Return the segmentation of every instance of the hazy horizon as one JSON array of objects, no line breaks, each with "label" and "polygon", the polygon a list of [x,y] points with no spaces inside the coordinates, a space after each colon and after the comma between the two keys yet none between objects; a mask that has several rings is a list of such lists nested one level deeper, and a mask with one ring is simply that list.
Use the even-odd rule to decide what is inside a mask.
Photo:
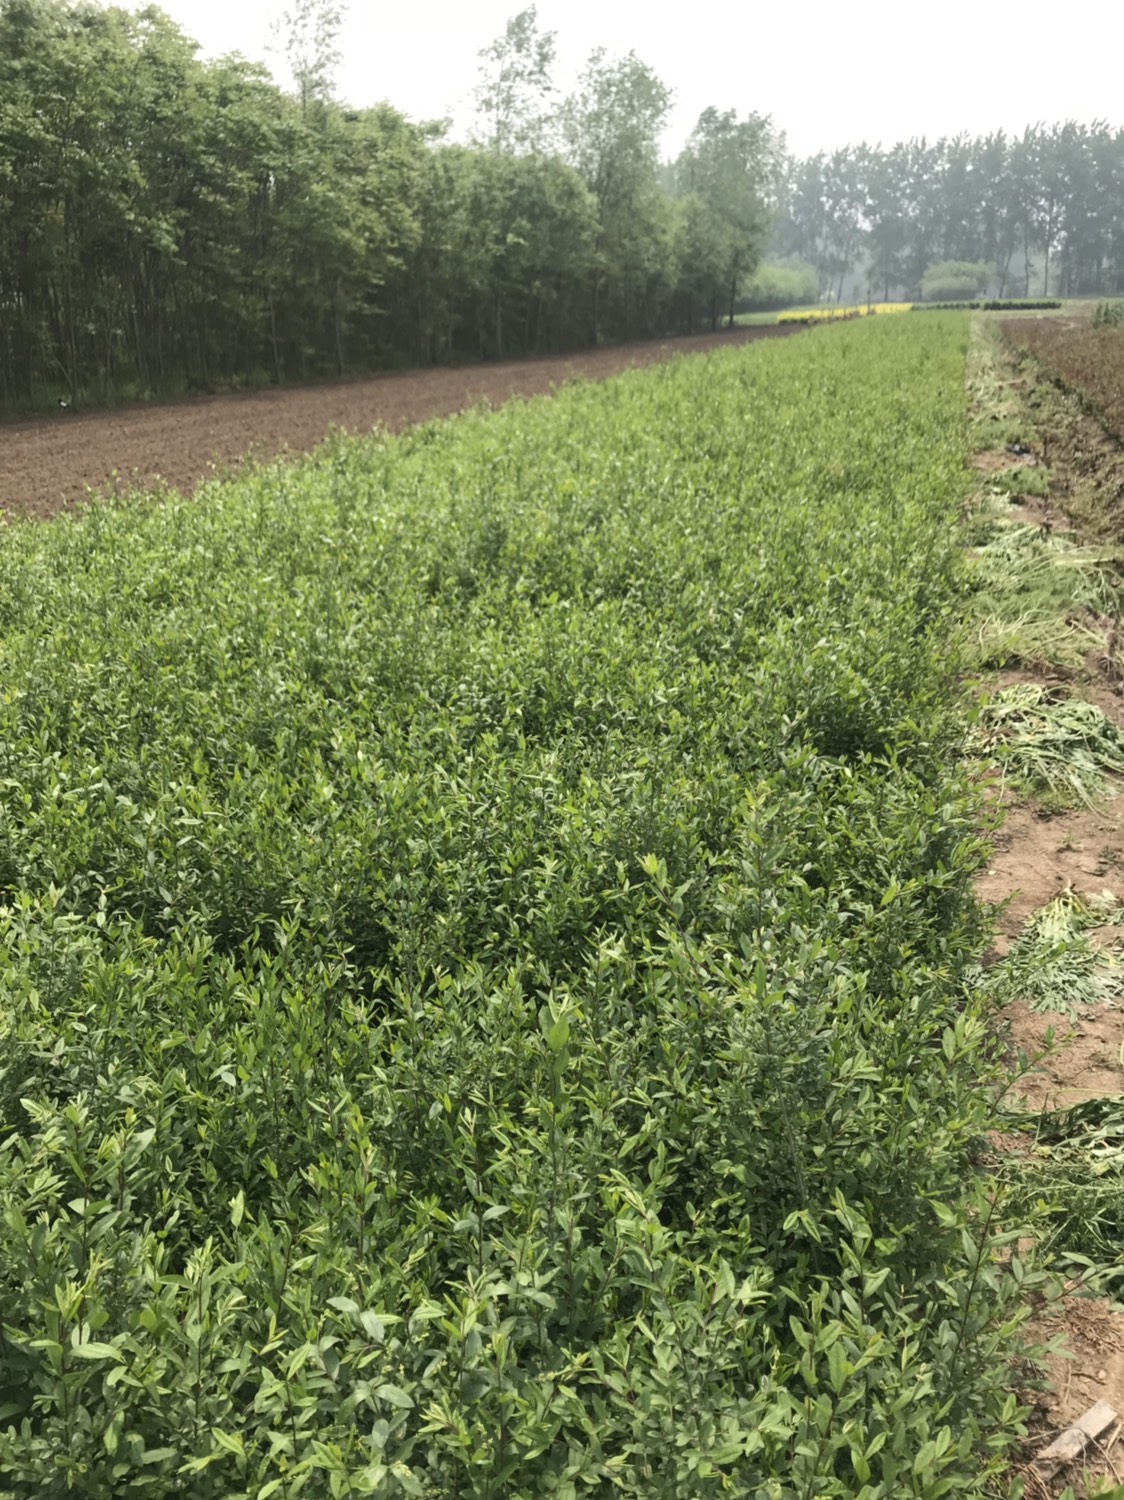
[{"label": "hazy horizon", "polygon": [[[675,155],[706,106],[768,115],[800,157],[850,144],[1022,129],[1039,121],[1119,119],[1118,43],[1124,39],[1124,20],[1117,20],[1084,54],[1069,43],[1070,64],[1059,70],[1056,47],[1020,42],[1021,30],[958,0],[941,8],[939,37],[929,16],[878,0],[857,18],[840,20],[841,10],[818,3],[802,8],[795,27],[786,12],[762,18],[710,0],[697,0],[687,25],[674,12],[608,0],[539,0],[539,25],[558,34],[558,92],[568,91],[590,51],[601,45],[614,55],[634,50],[674,92],[674,105],[663,143],[665,155]],[[386,100],[413,119],[451,118],[458,136],[471,124],[480,52],[522,7],[521,0],[477,0],[470,8],[441,0],[423,0],[390,14],[360,0],[351,0],[345,23],[337,92],[356,108]],[[199,44],[205,57],[234,51],[267,65],[283,84],[289,83],[280,60],[268,52],[271,19],[284,7],[272,0],[163,0],[161,7]]]}]

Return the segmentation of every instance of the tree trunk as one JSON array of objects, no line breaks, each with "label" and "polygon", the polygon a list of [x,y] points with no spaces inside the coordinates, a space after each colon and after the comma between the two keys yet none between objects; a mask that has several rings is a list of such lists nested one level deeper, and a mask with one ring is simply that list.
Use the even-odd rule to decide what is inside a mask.
[{"label": "tree trunk", "polygon": [[1024,297],[1029,298],[1030,294],[1031,263],[1030,252],[1030,229],[1028,224],[1024,229],[1024,255],[1025,259],[1024,274]]},{"label": "tree trunk", "polygon": [[138,378],[142,389],[147,389],[150,384],[147,373],[145,356],[142,343],[139,313],[135,293],[131,307],[134,336],[134,361]]},{"label": "tree trunk", "polygon": [[278,385],[284,384],[279,354],[276,323],[275,301],[271,290],[269,297],[270,331],[275,376]]}]

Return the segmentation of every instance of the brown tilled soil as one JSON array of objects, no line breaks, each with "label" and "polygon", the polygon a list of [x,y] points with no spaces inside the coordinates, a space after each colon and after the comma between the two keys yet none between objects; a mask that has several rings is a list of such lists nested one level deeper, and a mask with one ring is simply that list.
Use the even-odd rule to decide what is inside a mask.
[{"label": "brown tilled soil", "polygon": [[1038,461],[1033,455],[1013,456],[1004,448],[980,451],[973,455],[972,464],[973,471],[987,475],[993,475],[1001,472],[1005,474],[1023,468],[1038,466]]},{"label": "brown tilled soil", "polygon": [[333,427],[357,434],[379,428],[394,431],[484,403],[497,405],[511,398],[547,394],[570,378],[602,379],[630,368],[796,332],[785,326],[744,327],[717,334],[657,340],[542,359],[388,374],[312,386],[280,388],[106,411],[75,412],[0,422],[0,513],[43,518],[82,502],[90,494],[166,485],[187,493],[208,476],[236,470],[248,458],[269,459],[284,451],[307,452],[317,446]]},{"label": "brown tilled soil", "polygon": [[1037,1476],[1031,1458],[1099,1401],[1104,1400],[1118,1413],[1124,1410],[1124,1310],[1103,1298],[1066,1297],[1061,1307],[1035,1318],[1033,1333],[1044,1342],[1062,1339],[1066,1352],[1050,1360],[1051,1391],[1032,1393],[1025,1398],[1032,1411],[1031,1428],[1036,1437],[1019,1472],[1025,1483],[1024,1500],[1054,1500],[1068,1485],[1079,1498],[1104,1493],[1106,1485],[1114,1497],[1124,1472],[1120,1447],[1121,1425],[1118,1421],[1088,1450],[1082,1462],[1067,1467],[1046,1483]]}]

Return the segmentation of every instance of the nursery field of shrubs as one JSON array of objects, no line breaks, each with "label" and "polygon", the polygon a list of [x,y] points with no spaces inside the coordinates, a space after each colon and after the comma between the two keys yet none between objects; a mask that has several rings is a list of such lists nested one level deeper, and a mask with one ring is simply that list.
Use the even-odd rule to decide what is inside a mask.
[{"label": "nursery field of shrubs", "polygon": [[0,536],[0,963],[2,967],[0,1492],[20,1497],[610,1497],[781,1500],[983,1494],[1016,1420],[1006,1378],[1020,1262],[997,1263],[989,1191],[972,1170],[987,1119],[985,1029],[969,981],[984,935],[971,884],[981,858],[974,793],[957,765],[964,729],[955,645],[963,579],[954,522],[966,487],[963,375],[968,317],[877,318],[646,371],[390,437],[333,442],[312,459],[177,496],[133,502]]},{"label": "nursery field of shrubs", "polygon": [[1071,324],[1048,319],[1013,322],[1004,328],[1008,340],[1033,354],[1058,384],[1078,394],[1115,437],[1124,439],[1124,303],[1099,303],[1092,320]]}]

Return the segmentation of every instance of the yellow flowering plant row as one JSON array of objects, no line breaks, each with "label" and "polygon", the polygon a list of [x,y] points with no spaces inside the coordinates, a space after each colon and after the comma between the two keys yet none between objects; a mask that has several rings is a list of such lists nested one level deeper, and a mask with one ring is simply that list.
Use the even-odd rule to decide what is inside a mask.
[{"label": "yellow flowering plant row", "polygon": [[912,303],[879,303],[855,306],[832,306],[788,311],[778,315],[777,323],[812,323],[850,319],[872,314],[902,313],[912,310]]}]

